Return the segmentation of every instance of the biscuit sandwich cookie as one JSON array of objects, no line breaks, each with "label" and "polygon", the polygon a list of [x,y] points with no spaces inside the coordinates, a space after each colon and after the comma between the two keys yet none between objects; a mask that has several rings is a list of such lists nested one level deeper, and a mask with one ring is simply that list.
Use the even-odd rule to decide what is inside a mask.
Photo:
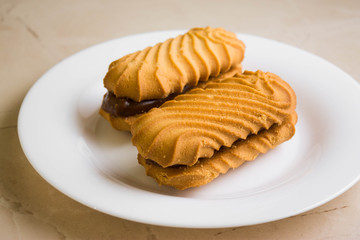
[{"label": "biscuit sandwich cookie", "polygon": [[253,161],[260,153],[264,153],[290,139],[295,133],[295,125],[297,120],[296,107],[296,96],[289,84],[273,73],[267,73],[260,71],[252,72],[246,71],[229,78],[212,80],[177,97],[150,111],[137,118],[131,126],[132,141],[138,150],[138,161],[146,169],[146,174],[152,177],[161,185],[166,185],[181,189],[200,186],[210,182],[221,174],[225,173],[230,169],[238,167],[246,161]]},{"label": "biscuit sandwich cookie", "polygon": [[215,28],[208,27],[204,28],[194,28],[183,34],[139,51],[127,55],[111,63],[104,79],[104,86],[108,91],[104,96],[100,112],[103,117],[108,120],[115,129],[122,130],[129,130],[133,122],[144,113],[155,107],[158,107],[178,95],[186,92],[202,83],[206,82],[210,79],[221,79],[233,76],[237,72],[241,71],[241,63],[244,57],[245,47],[244,43],[236,37],[236,34],[227,31],[221,28]]}]

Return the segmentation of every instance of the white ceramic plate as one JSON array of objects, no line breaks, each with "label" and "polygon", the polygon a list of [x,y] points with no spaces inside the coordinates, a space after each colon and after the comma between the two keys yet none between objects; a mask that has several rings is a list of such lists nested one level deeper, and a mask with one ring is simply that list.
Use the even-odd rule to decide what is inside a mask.
[{"label": "white ceramic plate", "polygon": [[126,37],[103,43],[80,52],[64,60],[51,69],[36,82],[25,98],[20,111],[18,123],[19,136],[24,152],[35,169],[52,185],[70,197],[94,209],[119,217],[140,222],[159,225],[181,227],[205,228],[241,226],[273,221],[301,213],[325,203],[342,193],[358,181],[360,176],[360,157],[358,137],[360,133],[360,86],[353,79],[337,67],[318,57],[299,49],[271,40],[243,34],[237,34],[247,45],[244,69],[270,71],[277,74],[291,84],[297,94],[298,103],[297,110],[299,117],[296,134],[292,139],[273,150],[215,180],[208,185],[183,191],[158,186],[152,178],[145,176],[144,170],[136,161],[137,150],[131,144],[131,134],[114,130],[97,113],[105,90],[102,81],[110,62],[126,54],[153,44],[179,34],[184,31],[166,31],[149,33]]}]

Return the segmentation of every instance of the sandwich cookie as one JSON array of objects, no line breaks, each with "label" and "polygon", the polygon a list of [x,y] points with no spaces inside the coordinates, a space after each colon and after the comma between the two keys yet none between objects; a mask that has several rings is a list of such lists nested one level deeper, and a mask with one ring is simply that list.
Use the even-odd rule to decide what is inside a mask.
[{"label": "sandwich cookie", "polygon": [[255,72],[246,71],[229,78],[213,80],[176,97],[172,100],[164,103],[159,108],[155,108],[137,118],[131,125],[132,141],[138,150],[138,162],[145,167],[146,173],[157,180],[160,184],[172,186],[181,189],[203,185],[211,181],[220,174],[239,166],[245,161],[252,161],[259,153],[263,153],[290,139],[294,135],[297,116],[295,111],[296,103],[296,96],[289,84],[273,73]]}]

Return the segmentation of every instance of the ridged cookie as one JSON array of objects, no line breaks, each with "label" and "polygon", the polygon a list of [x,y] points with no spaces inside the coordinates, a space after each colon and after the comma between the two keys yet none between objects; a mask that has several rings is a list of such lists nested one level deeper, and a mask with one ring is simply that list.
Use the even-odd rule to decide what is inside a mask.
[{"label": "ridged cookie", "polygon": [[233,169],[238,167],[246,161],[252,161],[261,153],[265,153],[269,150],[290,139],[295,133],[295,124],[297,120],[297,114],[294,112],[280,125],[275,124],[267,130],[262,130],[256,135],[249,136],[246,140],[242,140],[235,142],[231,148],[223,148],[217,152],[210,158],[200,159],[194,166],[178,166],[163,168],[159,165],[155,163],[145,159],[139,154],[138,159],[139,163],[145,168],[147,175],[153,177],[159,184],[174,187],[181,190],[193,187],[197,187],[209,183],[221,174],[226,173],[229,169]]},{"label": "ridged cookie", "polygon": [[174,92],[180,93],[186,85],[196,86],[199,81],[206,81],[211,77],[215,77],[222,73],[239,66],[244,57],[245,45],[241,40],[237,39],[236,35],[221,28],[207,28],[195,28],[190,30],[186,33],[166,41],[125,56],[117,60],[110,64],[108,72],[104,79],[104,84],[107,89],[118,97],[123,97],[131,99],[138,102],[145,100],[163,98]]},{"label": "ridged cookie", "polygon": [[139,154],[145,159],[150,159],[164,168],[175,165],[195,165],[200,158],[211,158],[216,151],[223,147],[231,147],[234,142],[240,139],[246,139],[249,134],[257,134],[260,130],[268,129],[275,124],[280,125],[294,112],[296,105],[296,97],[292,88],[277,75],[260,71],[254,72],[245,71],[244,73],[223,80],[207,82],[200,88],[196,88],[184,94],[177,96],[174,100],[166,102],[159,108],[154,109],[136,119],[131,128],[133,144],[137,147]]}]

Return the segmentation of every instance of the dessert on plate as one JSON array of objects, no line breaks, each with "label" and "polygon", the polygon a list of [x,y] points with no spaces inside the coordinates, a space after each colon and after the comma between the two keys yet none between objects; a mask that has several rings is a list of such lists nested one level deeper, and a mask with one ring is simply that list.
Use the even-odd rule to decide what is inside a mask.
[{"label": "dessert on plate", "polygon": [[210,182],[230,169],[236,168],[245,162],[254,160],[260,153],[265,153],[269,150],[290,139],[295,133],[295,125],[297,121],[295,93],[288,83],[275,74],[259,70],[255,72],[247,71],[242,72],[241,64],[244,57],[245,45],[236,35],[221,28],[194,28],[183,34],[139,51],[127,55],[111,63],[104,79],[104,86],[108,91],[104,96],[100,113],[115,129],[129,131],[132,135],[132,142],[138,150],[138,162],[145,168],[146,174],[152,177],[160,184],[182,189],[200,186]]}]

